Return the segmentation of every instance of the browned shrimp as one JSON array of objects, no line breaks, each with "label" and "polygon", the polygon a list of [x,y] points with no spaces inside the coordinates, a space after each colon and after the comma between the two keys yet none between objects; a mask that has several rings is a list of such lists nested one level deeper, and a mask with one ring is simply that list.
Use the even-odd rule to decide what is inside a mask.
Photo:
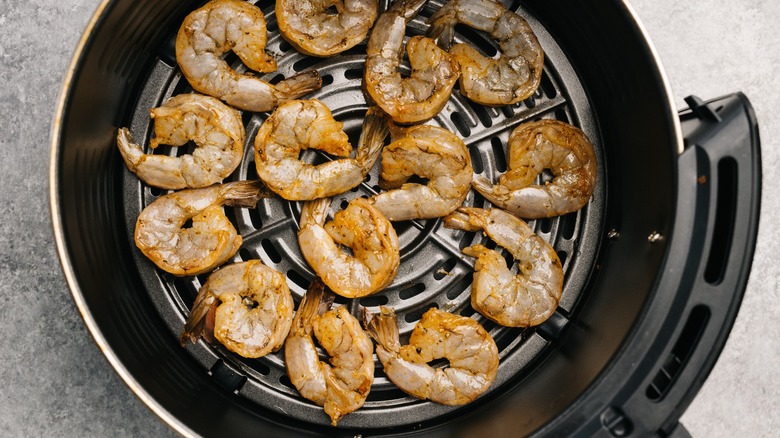
[{"label": "browned shrimp", "polygon": [[[304,203],[301,214],[301,227],[298,233],[298,242],[305,259],[314,270],[335,293],[348,298],[362,297],[378,292],[392,282],[396,276],[400,262],[400,254],[398,237],[392,225],[368,200],[361,198],[354,198],[345,209],[337,212],[332,221],[325,224],[331,203],[331,198],[322,198]],[[348,247],[350,254],[343,249]]]},{"label": "browned shrimp", "polygon": [[477,258],[471,293],[472,308],[501,325],[515,327],[526,327],[540,324],[550,317],[556,309],[562,294],[564,276],[561,262],[554,248],[535,233],[524,221],[500,209],[485,210],[477,208],[462,207],[444,219],[446,227],[470,231],[483,231],[496,243],[510,252],[519,265],[518,275],[512,274],[504,257],[498,252],[479,244],[464,248],[462,253]]},{"label": "browned shrimp", "polygon": [[[160,197],[146,207],[137,219],[134,237],[137,246],[145,255],[161,269],[178,276],[197,275],[211,270],[224,263],[234,255],[241,246],[242,238],[225,214],[222,205],[254,207],[261,198],[272,196],[260,181],[241,181],[215,185],[204,188],[180,190]],[[185,227],[186,223],[191,220],[191,227]]]},{"label": "browned shrimp", "polygon": [[260,260],[251,260],[223,267],[210,275],[198,293],[181,337],[181,342],[184,346],[187,341],[196,342],[201,336],[208,340],[216,339],[229,350],[243,357],[250,358],[257,358],[278,350],[283,345],[292,323],[294,304],[284,274],[263,264]]},{"label": "browned shrimp", "polygon": [[[488,179],[480,175],[475,175],[472,184],[475,189],[493,204],[520,217],[531,219],[557,216],[579,210],[588,202],[595,188],[597,167],[593,145],[581,130],[569,124],[556,120],[543,120],[519,125],[510,135],[508,157],[509,171],[501,176],[497,185],[492,185]],[[534,179],[545,169],[549,169],[555,177],[550,183],[538,185],[533,184]]]},{"label": "browned shrimp", "polygon": [[231,50],[238,55],[247,67],[258,72],[269,72],[277,70],[276,61],[264,51],[267,39],[266,24],[262,11],[256,6],[248,2],[239,0],[212,0],[186,17],[178,33],[176,41],[176,60],[183,74],[196,91],[216,97],[237,108],[250,111],[269,111],[284,101],[298,98],[321,87],[322,83],[320,75],[315,71],[302,72],[273,85],[253,76],[239,73],[232,69],[221,56]]},{"label": "browned shrimp", "polygon": [[[367,112],[354,159],[349,156],[352,150],[347,134],[343,130],[343,124],[334,119],[328,107],[316,99],[290,101],[280,106],[265,121],[260,128],[255,139],[255,162],[258,175],[272,191],[289,200],[309,200],[332,196],[342,193],[360,184],[373,166],[381,151],[388,132],[386,117],[378,108],[372,107]],[[300,151],[306,149],[318,149],[343,158],[315,165],[300,161]]]},{"label": "browned shrimp", "polygon": [[[412,332],[407,345],[401,346],[395,313],[392,309],[382,306],[378,315],[365,315],[367,331],[378,343],[376,354],[384,366],[384,371],[388,378],[402,390],[413,396],[447,405],[462,405],[472,401],[487,390],[495,379],[499,363],[498,349],[490,334],[475,320],[433,308],[424,313]],[[443,358],[448,360],[448,366],[434,368],[428,363]]]},{"label": "browned shrimp", "polygon": [[500,51],[498,58],[489,58],[484,56],[469,44],[457,44],[450,49],[450,53],[454,56],[461,68],[460,89],[461,93],[475,102],[485,105],[496,106],[512,104],[527,98],[533,94],[540,84],[544,61],[544,53],[541,46],[527,21],[514,12],[508,10],[501,2],[493,0],[450,0],[429,19],[430,27],[428,35],[437,40],[440,46],[449,49],[454,37],[454,27],[460,23],[488,33],[498,43]]},{"label": "browned shrimp", "polygon": [[410,77],[402,78],[399,68],[403,54],[403,45],[406,27],[423,6],[426,0],[397,0],[378,18],[369,38],[363,86],[370,98],[397,123],[408,124],[420,122],[431,118],[439,113],[449,98],[452,89],[460,73],[459,67],[453,56],[438,47],[432,39],[421,36],[413,36],[407,43],[408,57],[412,72]]},{"label": "browned shrimp", "polygon": [[[446,216],[462,204],[469,191],[473,173],[469,151],[461,139],[455,134],[443,128],[429,125],[416,125],[409,127],[390,126],[392,142],[383,150],[380,186],[386,190],[370,198],[376,208],[392,221],[400,221],[414,219],[427,219]],[[413,174],[428,179],[428,184],[409,183],[408,180]]]},{"label": "browned shrimp", "polygon": [[[362,328],[359,321],[342,306],[330,310],[334,296],[324,291],[324,285],[319,279],[315,279],[310,286],[295,315],[292,328],[285,344],[285,359],[287,371],[290,379],[302,396],[323,407],[335,427],[340,418],[360,408],[364,404],[374,378],[373,345],[368,335]],[[330,363],[321,361],[314,343],[312,333],[330,357]]]},{"label": "browned shrimp", "polygon": [[242,160],[244,149],[245,131],[240,115],[237,111],[213,97],[196,94],[182,94],[170,98],[159,107],[152,109],[150,113],[154,123],[155,136],[150,140],[150,148],[154,149],[161,144],[182,146],[192,139],[198,146],[193,153],[177,157],[162,155],[144,154],[142,147],[133,143],[130,131],[125,128],[118,129],[117,144],[128,168],[147,184],[157,187],[173,190],[204,187],[220,182],[232,173]]},{"label": "browned shrimp", "polygon": [[[379,0],[277,0],[275,9],[280,32],[285,39],[300,52],[309,55],[325,57],[340,53],[354,46],[364,40],[377,17]],[[336,9],[335,13],[331,11],[331,6]]]}]

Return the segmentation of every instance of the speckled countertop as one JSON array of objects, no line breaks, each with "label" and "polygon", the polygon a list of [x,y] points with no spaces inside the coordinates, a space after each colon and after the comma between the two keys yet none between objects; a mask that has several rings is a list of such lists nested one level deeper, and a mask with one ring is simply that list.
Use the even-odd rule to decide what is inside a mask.
[{"label": "speckled countertop", "polygon": [[[5,336],[0,337],[0,436],[171,436],[176,435],[129,391],[97,348],[79,316],[60,269],[49,220],[48,197],[49,126],[64,74],[82,31],[100,0],[31,0],[23,2],[0,0],[0,197],[3,205],[0,223],[0,326]],[[777,436],[780,430],[780,382],[777,365],[780,361],[780,301],[778,295],[780,236],[778,161],[780,154],[776,140],[780,135],[780,5],[775,0],[695,0],[683,2],[668,0],[637,0],[631,1],[657,48],[679,106],[689,93],[709,98],[741,90],[752,100],[759,120],[762,140],[763,184],[762,211],[756,257],[743,304],[728,343],[707,382],[681,420],[694,437]]]}]

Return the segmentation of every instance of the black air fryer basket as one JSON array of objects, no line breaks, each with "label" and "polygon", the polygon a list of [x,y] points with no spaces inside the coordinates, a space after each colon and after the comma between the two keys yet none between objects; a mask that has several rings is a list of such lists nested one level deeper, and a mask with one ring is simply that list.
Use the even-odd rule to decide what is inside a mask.
[{"label": "black air fryer basket", "polygon": [[[487,241],[481,234],[444,229],[441,219],[395,223],[401,244],[401,266],[396,280],[381,294],[357,300],[336,299],[356,315],[384,304],[397,309],[402,336],[407,335],[425,310],[434,306],[476,318],[490,333],[498,344],[501,361],[496,381],[484,396],[463,407],[448,407],[407,397],[386,378],[378,361],[375,382],[365,406],[332,426],[323,410],[299,396],[286,376],[282,352],[249,361],[203,341],[183,349],[177,341],[193,299],[206,276],[177,278],[159,271],[134,247],[133,231],[139,211],[165,192],[145,186],[125,168],[114,141],[118,127],[129,126],[137,139],[147,141],[152,133],[148,110],[173,95],[192,91],[175,65],[174,40],[183,18],[203,2],[106,0],[101,4],[71,66],[53,128],[51,167],[52,217],[61,260],[76,302],[99,347],[132,390],[176,431],[189,436],[512,436],[529,435],[642,436],[686,434],[677,422],[713,366],[734,321],[748,277],[756,239],[760,193],[760,162],[757,124],[748,100],[740,93],[706,102],[690,96],[689,108],[677,114],[659,62],[628,4],[618,0],[518,1],[506,5],[528,19],[545,50],[545,70],[538,93],[519,104],[493,109],[470,103],[456,91],[442,112],[430,122],[460,134],[470,149],[475,171],[491,178],[506,170],[505,145],[512,128],[525,121],[551,117],[580,126],[594,142],[600,172],[593,199],[581,211],[557,218],[531,221],[534,230],[557,249],[566,278],[560,307],[548,321],[533,329],[501,328],[473,311],[468,302],[474,261],[459,252],[464,246]],[[278,35],[272,2],[257,2],[266,14],[270,39],[267,50],[278,55],[279,70],[264,77],[272,82],[307,69],[317,69],[324,78],[323,88],[308,96],[328,104],[355,144],[367,106],[361,87],[366,42],[334,58],[311,58],[298,53]],[[300,203],[268,198],[255,209],[226,208],[245,242],[234,261],[257,258],[285,273],[297,303],[314,275],[296,247]],[[248,134],[245,160],[229,180],[256,179],[251,142],[268,113],[242,113]],[[378,165],[359,187],[335,199],[335,208],[378,190]],[[460,27],[456,38],[494,54],[494,44],[483,34]],[[407,36],[426,33],[425,19],[441,5],[441,0],[431,0],[407,29]],[[490,204],[472,191],[464,204],[482,208]],[[304,158],[316,163],[328,157],[308,151]],[[231,54],[227,60],[240,72],[245,67]]]}]

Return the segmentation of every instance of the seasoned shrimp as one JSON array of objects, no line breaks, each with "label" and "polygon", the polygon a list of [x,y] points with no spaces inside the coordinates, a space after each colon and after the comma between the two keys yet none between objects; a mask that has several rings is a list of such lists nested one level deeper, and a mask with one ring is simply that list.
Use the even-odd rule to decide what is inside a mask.
[{"label": "seasoned shrimp", "polygon": [[[460,92],[471,100],[483,105],[496,106],[512,104],[530,97],[540,84],[544,61],[544,52],[528,22],[516,13],[508,10],[501,2],[492,0],[450,0],[430,17],[428,36],[436,39],[440,46],[446,49],[456,58],[462,72],[460,79]],[[484,56],[471,46],[466,44],[457,44],[450,49],[454,36],[454,27],[459,23],[486,32],[498,43],[500,55],[497,59]]]},{"label": "seasoned shrimp", "polygon": [[[492,185],[486,177],[479,175],[475,176],[472,184],[475,189],[493,204],[523,218],[533,219],[557,216],[576,211],[583,207],[589,200],[595,188],[597,167],[593,145],[581,130],[569,124],[555,120],[542,120],[519,125],[509,137],[508,166],[510,170],[501,176],[497,185]],[[549,169],[554,176],[552,182],[539,185],[532,184],[535,178],[545,169]]]},{"label": "seasoned shrimp", "polygon": [[145,154],[140,145],[132,143],[132,138],[128,129],[122,127],[117,133],[117,145],[128,168],[147,184],[165,189],[176,190],[180,189],[205,187],[221,181],[233,172],[240,163],[243,156],[245,132],[239,113],[215,98],[196,94],[185,94],[172,97],[161,106],[151,110],[151,116],[154,121],[155,136],[150,142],[151,150],[162,144],[182,146],[192,139],[198,147],[193,153],[177,157],[162,155]]},{"label": "seasoned shrimp", "polygon": [[[377,343],[376,352],[387,376],[395,385],[410,395],[447,405],[462,405],[470,402],[487,390],[495,379],[499,363],[498,350],[494,340],[478,322],[470,318],[432,308],[424,313],[412,332],[407,345],[401,346],[395,313],[392,309],[382,306],[378,315],[365,315],[367,331]],[[449,361],[448,367],[432,367],[429,362],[443,358]]]},{"label": "seasoned shrimp", "polygon": [[477,258],[471,293],[471,303],[473,308],[488,318],[501,325],[513,327],[527,327],[541,324],[554,312],[561,297],[564,277],[561,262],[555,250],[532,230],[524,221],[500,209],[487,210],[462,207],[445,219],[445,227],[469,231],[483,231],[500,246],[506,249],[518,263],[519,274],[513,275],[500,253],[479,244],[464,248],[462,253]]},{"label": "seasoned shrimp", "polygon": [[[325,412],[329,415],[334,426],[344,416],[360,408],[364,403],[374,379],[373,344],[358,320],[343,306],[330,309],[334,296],[325,293],[323,283],[316,278],[310,286],[295,315],[292,328],[285,344],[285,359],[287,371],[290,379],[302,396],[323,407]],[[330,356],[330,363],[320,361],[312,336],[312,331],[321,346]]]},{"label": "seasoned shrimp", "polygon": [[348,157],[352,149],[347,134],[342,130],[343,124],[334,120],[330,110],[318,100],[291,101],[282,105],[262,124],[255,139],[255,162],[258,175],[273,191],[288,200],[308,200],[340,194],[360,184],[373,166],[381,151],[388,132],[386,120],[379,110],[375,107],[368,110],[355,157],[338,159],[315,165],[305,163],[299,159],[301,149],[318,149],[337,156]]},{"label": "seasoned shrimp", "polygon": [[[254,207],[260,198],[272,196],[259,181],[240,181],[211,186],[205,188],[187,189],[161,196],[145,208],[137,219],[134,238],[137,246],[145,255],[161,269],[178,276],[197,275],[211,270],[224,263],[236,253],[243,240],[224,213],[222,205]],[[184,227],[188,220],[192,222],[190,227]]]},{"label": "seasoned shrimp", "polygon": [[181,343],[184,347],[188,341],[195,342],[202,336],[208,341],[217,340],[229,350],[245,358],[257,358],[278,350],[283,345],[292,324],[294,304],[284,274],[263,264],[260,260],[250,260],[223,267],[210,275],[198,293],[181,336]]},{"label": "seasoned shrimp", "polygon": [[[340,53],[356,45],[365,39],[371,27],[377,18],[379,0],[277,0],[275,9],[280,33],[291,45],[304,54],[323,57],[330,56]],[[329,12],[332,7],[336,9],[335,13]]]},{"label": "seasoned shrimp", "polygon": [[[390,284],[396,276],[400,261],[398,237],[390,222],[364,198],[353,199],[345,209],[336,213],[332,221],[325,223],[331,203],[331,198],[324,198],[305,203],[302,209],[300,227],[298,234],[299,245],[306,260],[313,269],[335,293],[348,298],[362,297],[375,293]],[[350,248],[352,255],[342,252],[341,245]]]},{"label": "seasoned shrimp", "polygon": [[248,68],[260,72],[276,71],[276,61],[264,51],[267,39],[265,19],[261,10],[249,2],[238,0],[212,0],[186,17],[177,35],[176,42],[176,60],[183,74],[196,91],[216,97],[239,109],[258,112],[271,110],[284,101],[298,98],[321,87],[322,82],[319,73],[315,71],[304,72],[286,79],[274,85],[249,75],[242,75],[233,70],[221,56],[232,49]]},{"label": "seasoned shrimp", "polygon": [[[462,204],[469,190],[473,172],[468,149],[458,136],[443,128],[427,125],[418,125],[407,128],[392,126],[391,131],[392,142],[382,152],[382,169],[380,177],[380,187],[389,190],[378,194],[371,198],[375,207],[391,221],[398,221],[421,218],[426,219],[445,216]],[[406,182],[413,174],[428,179],[427,185]]]},{"label": "seasoned shrimp", "polygon": [[412,71],[410,77],[402,78],[399,69],[403,53],[403,44],[406,27],[423,6],[426,0],[397,0],[379,18],[371,33],[368,43],[363,85],[370,98],[386,112],[396,123],[408,124],[420,122],[431,118],[438,114],[448,99],[460,73],[458,65],[454,58],[445,51],[439,48],[432,39],[421,36],[413,36],[407,43],[409,63]]}]

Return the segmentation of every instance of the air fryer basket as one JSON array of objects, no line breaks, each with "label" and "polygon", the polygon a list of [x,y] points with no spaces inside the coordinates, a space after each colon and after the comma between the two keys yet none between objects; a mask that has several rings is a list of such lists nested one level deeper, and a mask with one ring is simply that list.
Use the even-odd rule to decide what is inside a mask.
[{"label": "air fryer basket", "polygon": [[[672,430],[686,397],[673,398],[656,408],[658,420],[630,420],[632,405],[608,405],[610,398],[619,399],[620,388],[607,385],[614,378],[621,386],[641,388],[650,404],[662,402],[692,354],[680,354],[680,334],[693,338],[687,351],[694,350],[713,312],[688,302],[698,280],[673,268],[682,251],[692,273],[715,238],[736,239],[734,230],[745,229],[743,241],[754,242],[757,211],[757,150],[720,169],[720,156],[733,157],[734,146],[706,154],[697,145],[682,153],[680,130],[660,69],[638,25],[622,2],[518,2],[508,5],[529,20],[546,52],[545,71],[538,93],[520,104],[491,109],[470,103],[456,91],[442,112],[430,122],[458,133],[470,148],[475,171],[492,178],[506,169],[504,146],[511,130],[523,121],[554,117],[580,126],[595,143],[600,172],[594,197],[585,209],[562,217],[531,222],[536,232],[557,248],[567,277],[559,310],[540,327],[527,330],[499,327],[473,311],[468,303],[473,261],[460,253],[461,247],[489,240],[478,234],[445,229],[439,219],[396,223],[401,245],[401,266],[395,282],[380,294],[358,300],[336,299],[358,316],[362,307],[393,306],[398,313],[402,336],[408,334],[423,312],[432,306],[474,317],[488,329],[500,348],[499,376],[489,392],[465,407],[447,407],[406,396],[385,377],[378,361],[375,382],[364,408],[343,418],[334,430],[322,410],[299,396],[286,377],[282,352],[253,360],[242,359],[220,347],[201,342],[182,349],[177,339],[198,289],[207,276],[177,278],[157,270],[133,245],[133,231],[139,211],[164,192],[144,185],[125,168],[113,142],[117,127],[129,126],[137,139],[147,141],[152,128],[148,110],[173,95],[192,91],[175,66],[174,39],[180,22],[200,2],[108,1],[102,5],[69,78],[54,135],[52,159],[52,210],[63,266],[87,324],[110,361],[135,392],[173,427],[184,434],[294,436],[323,433],[348,436],[392,434],[467,435],[497,431],[514,435],[542,431],[557,433]],[[264,77],[272,82],[307,69],[316,68],[324,78],[323,88],[309,96],[328,104],[355,144],[367,105],[361,89],[365,43],[333,59],[303,57],[278,35],[272,4],[259,3],[268,21],[269,52],[278,56],[279,70]],[[235,261],[257,258],[285,273],[297,303],[314,275],[301,256],[296,237],[301,204],[269,198],[253,209],[226,209],[245,241]],[[724,299],[726,334],[743,290],[753,246],[727,245],[706,283],[736,298]],[[718,208],[704,203],[710,191],[689,193],[686,178],[709,176],[714,183],[722,172],[747,208],[717,224]],[[244,162],[230,179],[256,179],[252,147],[254,136],[267,113],[243,113],[248,135]],[[361,186],[335,199],[334,210],[356,197],[378,192],[378,165]],[[459,28],[458,38],[491,53],[495,45],[483,34]],[[425,20],[442,2],[432,0],[408,28],[407,35],[425,33]],[[673,349],[684,360],[665,371],[670,382],[656,382],[654,372]],[[725,107],[752,128],[747,102],[733,97]],[[700,368],[706,374],[726,336],[719,331],[714,350]],[[695,101],[692,120],[708,120],[707,106]],[[734,252],[748,253],[747,264],[726,263]],[[482,207],[490,205],[472,191],[465,204]],[[665,310],[681,317],[674,323],[653,313]],[[329,158],[308,151],[303,158],[315,163]],[[639,378],[626,362],[649,367]],[[186,151],[162,147],[157,153],[176,154]],[[721,194],[715,204],[737,205]],[[708,226],[694,233],[695,225],[703,217]],[[238,70],[243,68],[236,56],[227,59]]]}]

